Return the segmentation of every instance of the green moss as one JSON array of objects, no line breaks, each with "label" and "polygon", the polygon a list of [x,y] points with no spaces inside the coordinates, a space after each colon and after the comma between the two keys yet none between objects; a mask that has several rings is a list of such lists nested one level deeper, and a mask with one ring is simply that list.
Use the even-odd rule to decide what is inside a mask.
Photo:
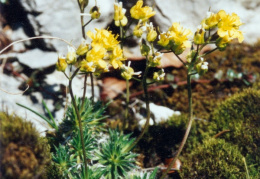
[{"label": "green moss", "polygon": [[260,169],[259,165],[260,161],[260,91],[258,90],[248,89],[234,95],[225,101],[220,104],[213,113],[212,116],[211,124],[209,129],[211,134],[214,135],[224,130],[229,130],[231,131],[219,136],[232,144],[238,145],[243,155],[246,157],[250,172],[251,171],[259,171],[255,173],[258,175],[260,174]]},{"label": "green moss", "polygon": [[211,139],[204,141],[204,143],[195,150],[189,154],[183,163],[182,172],[180,173],[183,178],[190,178],[194,179],[197,178],[201,179],[216,178],[216,179],[223,178],[234,178],[232,179],[241,178],[245,178],[246,173],[244,164],[242,160],[243,157],[239,150],[240,149],[236,146],[226,142],[222,139],[217,139],[211,138]]},{"label": "green moss", "polygon": [[40,137],[39,134],[33,126],[31,122],[28,122],[21,118],[15,115],[9,115],[3,112],[0,112],[0,149],[0,174],[1,178],[32,178],[36,176],[39,178],[45,178],[44,174],[46,165],[50,162],[50,154],[49,147],[46,140]]}]

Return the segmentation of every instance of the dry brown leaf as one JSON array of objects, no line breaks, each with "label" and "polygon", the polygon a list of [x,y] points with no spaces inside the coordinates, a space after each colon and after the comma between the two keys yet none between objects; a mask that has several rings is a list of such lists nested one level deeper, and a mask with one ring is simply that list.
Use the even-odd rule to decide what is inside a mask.
[{"label": "dry brown leaf", "polygon": [[[125,80],[121,80],[114,77],[105,77],[102,81],[103,86],[102,87],[101,98],[102,100],[113,99],[118,96],[118,95],[123,93],[123,92],[126,88],[126,82]],[[132,82],[130,82],[129,84],[131,87],[132,83]]]}]

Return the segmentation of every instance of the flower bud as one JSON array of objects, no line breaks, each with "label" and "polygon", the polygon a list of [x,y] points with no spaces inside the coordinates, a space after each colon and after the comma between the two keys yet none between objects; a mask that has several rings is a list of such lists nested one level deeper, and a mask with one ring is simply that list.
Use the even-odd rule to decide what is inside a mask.
[{"label": "flower bud", "polygon": [[95,7],[92,7],[90,11],[91,17],[93,19],[98,19],[100,17],[101,13],[100,14],[99,9],[97,6],[93,6]]},{"label": "flower bud", "polygon": [[58,58],[58,62],[56,64],[56,68],[59,72],[60,71],[64,72],[66,70],[67,66],[67,64],[65,56],[61,55],[59,55]]},{"label": "flower bud", "polygon": [[68,52],[66,56],[66,62],[69,64],[75,64],[77,60],[77,57],[75,49],[72,47],[68,46]]},{"label": "flower bud", "polygon": [[149,55],[148,60],[149,63],[147,64],[151,67],[155,67],[160,66],[161,62],[161,59],[163,54],[159,52],[157,52],[156,51],[155,56],[150,56]]},{"label": "flower bud", "polygon": [[142,36],[143,32],[143,31],[139,24],[138,25],[134,27],[133,34],[135,36],[139,38]]},{"label": "flower bud", "polygon": [[140,48],[142,56],[143,55],[144,56],[148,56],[148,55],[150,51],[150,47],[148,45],[147,46],[145,41],[143,38],[142,43],[142,44]]},{"label": "flower bud", "polygon": [[125,10],[122,6],[122,2],[118,2],[120,3],[114,3],[114,20],[117,21],[122,20],[125,15],[126,9]]},{"label": "flower bud", "polygon": [[89,1],[87,0],[79,0],[79,2],[81,10],[84,10],[87,6]]},{"label": "flower bud", "polygon": [[200,58],[201,60],[202,61],[198,63],[195,67],[195,68],[199,75],[201,75],[205,74],[208,70],[208,62],[204,62],[204,59],[202,58]]},{"label": "flower bud", "polygon": [[86,54],[88,52],[89,48],[89,43],[88,45],[86,41],[84,38],[76,51],[76,54],[82,56]]},{"label": "flower bud", "polygon": [[128,22],[128,20],[126,16],[124,16],[122,20],[115,21],[115,25],[119,27],[121,25],[122,26],[126,26]]},{"label": "flower bud", "polygon": [[157,32],[153,29],[152,29],[148,31],[147,36],[148,37],[146,37],[148,42],[152,42],[156,39],[157,35]]},{"label": "flower bud", "polygon": [[204,38],[205,30],[201,28],[199,29],[195,32],[194,39],[194,44],[199,45],[204,44],[205,43]]}]

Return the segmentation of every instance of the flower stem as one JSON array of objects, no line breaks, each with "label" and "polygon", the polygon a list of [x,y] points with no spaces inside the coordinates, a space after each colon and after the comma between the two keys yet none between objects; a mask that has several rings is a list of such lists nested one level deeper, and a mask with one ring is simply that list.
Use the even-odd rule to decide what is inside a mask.
[{"label": "flower stem", "polygon": [[87,81],[87,75],[89,74],[85,74],[84,81],[84,88],[83,92],[82,103],[80,112],[82,112],[82,111],[84,107],[85,99],[86,95]]},{"label": "flower stem", "polygon": [[[86,155],[85,146],[83,135],[83,130],[82,123],[79,110],[78,109],[74,96],[72,88],[72,81],[73,79],[76,75],[80,68],[77,68],[77,69],[73,74],[69,80],[69,85],[70,97],[71,95],[73,105],[75,109],[78,121],[80,133],[80,138],[82,146],[83,154],[83,158],[85,169],[86,175],[88,171],[87,168],[87,159]],[[82,171],[84,167],[82,165]]]},{"label": "flower stem", "polygon": [[126,80],[126,106],[125,113],[125,117],[123,122],[122,131],[124,131],[126,124],[127,118],[128,120],[129,106],[129,100],[130,96],[129,87],[129,80]]},{"label": "flower stem", "polygon": [[184,146],[186,142],[190,132],[193,120],[193,116],[192,103],[192,98],[191,83],[191,79],[192,73],[191,75],[188,69],[187,79],[188,91],[189,108],[189,120],[188,125],[183,138],[180,146],[174,158],[174,160],[172,160],[172,161],[169,165],[167,169],[163,174],[160,179],[163,179],[167,174],[175,163],[183,149]]},{"label": "flower stem", "polygon": [[94,80],[93,73],[90,73],[91,83],[91,87],[92,99],[91,97],[92,101],[92,104],[94,104]]},{"label": "flower stem", "polygon": [[149,99],[147,87],[147,81],[146,83],[147,76],[149,69],[148,65],[146,65],[146,68],[143,76],[142,83],[143,88],[145,96],[146,108],[147,117],[145,125],[139,136],[137,138],[130,146],[127,151],[133,150],[132,149],[140,140],[143,136],[146,131],[148,130],[150,118],[150,112]]}]

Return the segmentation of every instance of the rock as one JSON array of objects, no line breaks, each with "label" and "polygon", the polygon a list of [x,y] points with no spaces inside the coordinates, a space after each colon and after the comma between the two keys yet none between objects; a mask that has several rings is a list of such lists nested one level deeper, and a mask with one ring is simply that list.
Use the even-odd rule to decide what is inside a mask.
[{"label": "rock", "polygon": [[[150,107],[151,117],[149,121],[150,126],[151,125],[158,124],[162,122],[166,122],[171,116],[175,115],[179,115],[182,113],[179,111],[175,111],[167,107],[162,106],[154,104],[155,103],[150,103]],[[142,107],[144,109],[145,113],[145,115],[142,115],[141,113],[137,113],[136,112],[135,117],[140,121],[138,122],[139,128],[144,126],[146,122],[146,117],[145,104],[143,104]]]}]

